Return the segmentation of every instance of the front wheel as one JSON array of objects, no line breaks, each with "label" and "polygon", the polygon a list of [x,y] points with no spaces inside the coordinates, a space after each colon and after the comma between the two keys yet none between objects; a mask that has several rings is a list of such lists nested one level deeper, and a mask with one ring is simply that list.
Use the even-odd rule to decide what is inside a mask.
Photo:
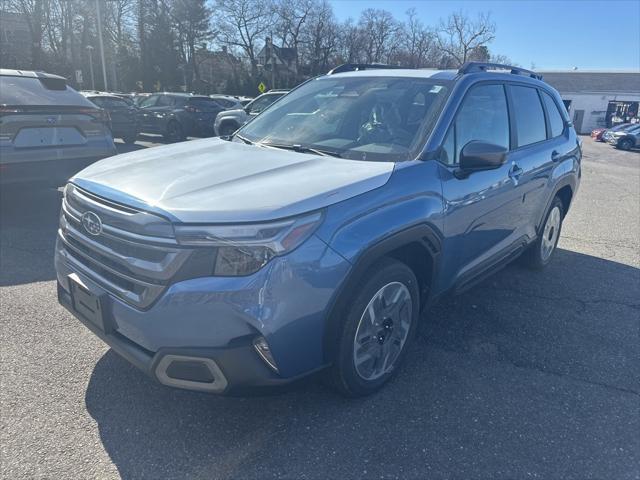
[{"label": "front wheel", "polygon": [[345,396],[354,397],[368,395],[378,390],[393,377],[404,358],[409,345],[415,336],[419,315],[419,290],[416,278],[412,270],[405,264],[395,260],[384,258],[368,271],[364,282],[355,293],[354,300],[347,309],[339,334],[337,351],[329,374],[333,385]]},{"label": "front wheel", "polygon": [[564,209],[562,201],[557,197],[555,197],[545,217],[545,219],[537,239],[529,248],[524,257],[525,262],[531,269],[542,269],[549,263],[556,249],[560,236],[564,214]]},{"label": "front wheel", "polygon": [[125,144],[132,144],[136,142],[137,138],[137,133],[134,133],[126,135],[122,138]]},{"label": "front wheel", "polygon": [[624,150],[630,150],[633,146],[633,142],[630,138],[626,138],[621,140],[618,144],[618,148]]},{"label": "front wheel", "polygon": [[165,134],[165,138],[168,142],[172,143],[184,141],[185,137],[182,127],[177,121],[170,121],[168,125],[167,124],[167,129]]}]

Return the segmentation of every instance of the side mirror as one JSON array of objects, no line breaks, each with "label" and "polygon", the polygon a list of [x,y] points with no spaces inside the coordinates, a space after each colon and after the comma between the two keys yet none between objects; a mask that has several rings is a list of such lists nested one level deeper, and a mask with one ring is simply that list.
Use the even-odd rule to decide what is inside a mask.
[{"label": "side mirror", "polygon": [[508,149],[501,146],[480,141],[469,141],[463,148],[460,154],[460,160],[459,164],[461,172],[468,173],[475,171],[485,170],[497,168],[505,163]]}]

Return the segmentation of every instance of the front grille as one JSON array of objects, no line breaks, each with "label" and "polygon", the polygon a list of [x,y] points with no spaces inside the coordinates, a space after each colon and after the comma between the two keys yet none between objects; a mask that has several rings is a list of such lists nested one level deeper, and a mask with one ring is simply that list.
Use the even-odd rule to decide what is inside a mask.
[{"label": "front grille", "polygon": [[[210,274],[215,252],[209,249],[184,248],[178,245],[173,235],[173,227],[169,221],[159,216],[109,201],[69,184],[66,191],[61,214],[59,236],[63,246],[62,254],[71,266],[89,277],[108,291],[128,303],[140,309],[148,309],[172,282]],[[83,228],[82,217],[87,212],[94,212],[102,220],[102,232],[98,235],[91,235]]]}]

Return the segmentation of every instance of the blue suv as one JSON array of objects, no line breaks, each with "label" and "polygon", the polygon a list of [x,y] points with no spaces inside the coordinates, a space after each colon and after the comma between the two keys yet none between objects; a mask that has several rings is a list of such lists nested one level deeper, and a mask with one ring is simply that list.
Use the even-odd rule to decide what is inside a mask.
[{"label": "blue suv", "polygon": [[469,63],[457,71],[406,70],[376,65],[343,65],[294,89],[226,140],[208,138],[119,155],[94,164],[72,178],[65,189],[55,256],[59,302],[125,359],[165,385],[217,393],[237,393],[284,384],[323,369],[337,390],[351,397],[373,393],[394,376],[414,338],[422,309],[446,293],[462,291],[522,254],[528,264],[537,269],[549,264],[580,179],[581,145],[557,92],[533,72],[504,65]]}]

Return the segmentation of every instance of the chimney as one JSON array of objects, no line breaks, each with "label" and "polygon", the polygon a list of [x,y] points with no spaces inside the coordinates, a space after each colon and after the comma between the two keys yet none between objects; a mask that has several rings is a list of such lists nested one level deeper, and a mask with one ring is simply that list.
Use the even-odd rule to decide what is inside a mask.
[{"label": "chimney", "polygon": [[227,47],[228,46],[224,45],[222,47],[222,52],[223,54],[227,54]]}]

